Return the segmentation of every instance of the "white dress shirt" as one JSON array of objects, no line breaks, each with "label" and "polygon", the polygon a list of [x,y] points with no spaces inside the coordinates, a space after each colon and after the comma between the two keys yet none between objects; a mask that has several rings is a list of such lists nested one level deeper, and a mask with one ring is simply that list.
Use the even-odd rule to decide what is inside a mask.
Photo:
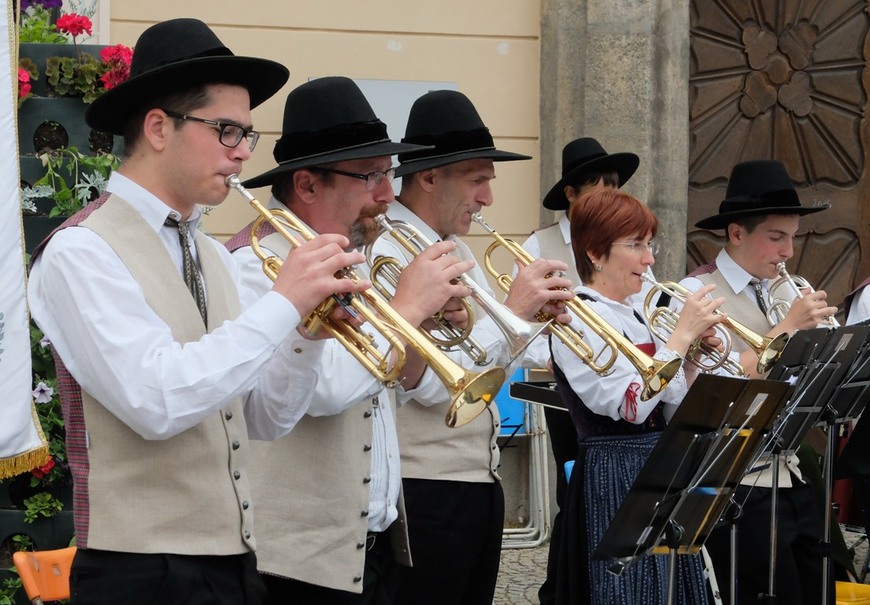
[{"label": "white dress shirt", "polygon": [[[662,391],[645,402],[641,400],[639,394],[645,381],[632,363],[625,355],[618,353],[611,372],[605,376],[598,375],[557,338],[552,338],[553,358],[565,375],[572,388],[591,411],[615,420],[627,420],[638,424],[643,423],[659,402],[665,400],[664,415],[669,421],[689,389],[682,367]],[[661,346],[661,342],[652,338],[646,324],[639,321],[632,306],[605,298],[590,288],[581,285],[576,291],[592,298],[586,302],[598,315],[618,332],[625,335],[633,344],[654,342],[657,348],[654,359],[669,360],[680,357],[677,353]],[[637,385],[637,410],[635,420],[628,420],[626,394],[630,386]],[[604,340],[587,328],[585,340],[596,353],[604,349]],[[573,317],[572,322],[582,325],[578,317]],[[610,355],[608,350],[599,361],[606,359]]]},{"label": "white dress shirt", "polygon": [[[169,328],[148,305],[140,288],[112,248],[89,228],[67,228],[54,236],[31,270],[28,292],[32,315],[80,385],[133,430],[146,439],[166,439],[196,425],[240,395],[246,398],[245,412],[250,437],[270,439],[290,431],[305,411],[312,393],[319,353],[308,357],[297,355],[292,366],[274,353],[299,323],[299,313],[287,299],[275,292],[261,298],[241,286],[236,265],[224,247],[209,237],[198,237],[199,244],[216,247],[239,290],[242,314],[194,342],[182,345],[174,340]],[[177,230],[163,225],[171,209],[139,185],[115,171],[107,188],[128,202],[159,235],[181,273],[182,257]],[[192,218],[194,229],[200,218],[198,210]]]},{"label": "white dress shirt", "polygon": [[[374,414],[371,465],[371,492],[368,520],[370,531],[384,531],[398,516],[397,504],[401,478],[399,451],[395,422],[389,400],[389,394],[383,385],[335,339],[320,341],[307,340],[294,331],[290,338],[293,346],[287,347],[293,351],[305,350],[317,343],[322,347],[320,370],[320,378],[315,386],[307,413],[312,416],[328,416],[338,414],[355,406],[365,399],[379,399]],[[259,295],[266,295],[272,283],[261,269],[262,263],[249,245],[235,250],[232,255],[240,267],[242,282]],[[416,389],[406,390],[400,387],[396,389],[397,401],[403,401],[411,397],[436,397],[435,401],[443,403],[448,400],[447,391],[428,367]],[[386,351],[386,341],[368,324],[363,324],[360,329],[373,335],[380,351]],[[287,209],[284,205],[273,197],[268,202],[268,209]],[[324,449],[323,463],[335,465],[336,461],[329,460]],[[277,253],[260,242],[267,255]],[[367,267],[356,267],[361,275],[367,276]]]}]

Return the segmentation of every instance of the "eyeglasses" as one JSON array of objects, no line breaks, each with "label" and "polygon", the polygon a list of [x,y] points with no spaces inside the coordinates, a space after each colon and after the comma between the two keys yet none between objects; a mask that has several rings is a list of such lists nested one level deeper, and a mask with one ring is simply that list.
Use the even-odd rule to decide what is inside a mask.
[{"label": "eyeglasses", "polygon": [[197,122],[216,127],[219,132],[219,142],[226,147],[231,148],[237,147],[243,139],[247,139],[249,151],[253,151],[260,137],[260,133],[256,131],[245,128],[239,125],[201,118],[164,109],[162,111],[171,117],[180,120]]},{"label": "eyeglasses", "polygon": [[365,190],[372,191],[381,184],[385,178],[389,184],[393,182],[395,175],[395,168],[391,167],[385,171],[375,171],[365,174],[349,172],[331,168],[321,167],[315,167],[314,169],[325,172],[337,174],[358,179],[365,181]]},{"label": "eyeglasses", "polygon": [[610,245],[619,245],[628,247],[636,254],[641,254],[645,251],[648,250],[654,258],[661,250],[660,242],[650,241],[647,245],[639,241],[631,241],[629,242],[614,242]]}]

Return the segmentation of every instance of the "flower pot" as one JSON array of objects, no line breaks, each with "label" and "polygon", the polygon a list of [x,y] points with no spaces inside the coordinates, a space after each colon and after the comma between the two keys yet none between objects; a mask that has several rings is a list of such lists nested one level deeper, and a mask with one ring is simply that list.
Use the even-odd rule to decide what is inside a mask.
[{"label": "flower pot", "polygon": [[26,214],[23,218],[25,245],[25,250],[29,255],[33,251],[40,242],[65,221],[67,217],[30,216]]},{"label": "flower pot", "polygon": [[[65,135],[56,145],[47,145],[52,149],[58,149],[62,147],[75,147],[83,153],[94,153],[90,141],[93,130],[85,123],[84,114],[87,106],[80,98],[50,98],[32,97],[26,101],[18,111],[19,123],[19,150],[22,155],[36,154],[44,150],[36,147],[35,137],[45,140],[46,123],[57,122]],[[120,137],[112,137],[111,153],[120,154],[122,145]]]},{"label": "flower pot", "polygon": [[[105,46],[101,45],[83,44],[76,46],[72,44],[56,44],[22,43],[19,47],[19,58],[29,58],[37,66],[39,73],[39,80],[31,80],[31,93],[36,97],[45,97],[50,95],[45,74],[47,58],[54,56],[63,57],[76,57],[76,47],[80,53],[90,54],[99,60],[99,53]],[[34,99],[32,98],[24,102],[24,106]]]}]

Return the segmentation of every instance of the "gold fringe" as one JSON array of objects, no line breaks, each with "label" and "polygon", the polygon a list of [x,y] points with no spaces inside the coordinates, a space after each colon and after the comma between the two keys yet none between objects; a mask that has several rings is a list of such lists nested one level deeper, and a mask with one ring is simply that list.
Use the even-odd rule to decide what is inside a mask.
[{"label": "gold fringe", "polygon": [[26,472],[30,470],[46,464],[50,458],[48,445],[44,444],[30,451],[8,458],[0,459],[0,479],[6,479]]}]

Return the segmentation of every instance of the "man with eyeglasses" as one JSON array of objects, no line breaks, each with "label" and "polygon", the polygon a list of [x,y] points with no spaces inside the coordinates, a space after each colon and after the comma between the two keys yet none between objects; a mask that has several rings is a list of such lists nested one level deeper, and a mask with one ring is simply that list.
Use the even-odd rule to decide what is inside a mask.
[{"label": "man with eyeglasses", "polygon": [[[504,498],[498,473],[500,414],[495,404],[461,428],[447,428],[444,421],[447,406],[414,399],[400,408],[397,414],[410,537],[414,550],[414,567],[401,569],[397,603],[453,603],[491,605],[499,566],[504,519]],[[410,223],[432,241],[456,242],[455,257],[472,260],[472,252],[458,237],[468,234],[473,214],[494,203],[491,182],[495,175],[494,162],[526,160],[529,156],[496,149],[493,139],[470,100],[460,92],[432,91],[415,100],[410,112],[404,142],[432,147],[400,153],[397,174],[403,177],[400,199],[387,210],[388,218]],[[573,297],[572,293],[549,288],[570,288],[570,282],[559,275],[568,267],[562,262],[540,260],[520,270],[504,305],[523,320],[532,321],[542,307],[565,320],[564,309],[548,301]],[[509,343],[485,312],[475,310],[476,321],[471,335],[487,352],[486,366],[508,364]],[[474,282],[489,292],[487,278],[477,265],[468,272]],[[405,253],[386,244],[375,253],[402,257]],[[456,358],[468,369],[482,369],[462,353]]]},{"label": "man with eyeglasses", "polygon": [[273,439],[291,430],[309,403],[323,346],[300,355],[287,350],[289,336],[314,307],[332,294],[358,291],[367,285],[335,278],[336,270],[362,260],[360,254],[344,252],[346,237],[330,235],[309,242],[288,258],[270,291],[260,298],[242,284],[235,262],[219,243],[196,230],[201,214],[196,204],[218,205],[227,197],[226,176],[240,171],[257,139],[251,127],[251,110],[277,92],[289,78],[286,68],[270,60],[233,55],[201,20],[176,18],[147,28],[138,39],[129,80],[108,91],[87,108],[86,119],[91,128],[124,136],[124,158],[107,185],[109,193],[70,219],[35,252],[28,293],[33,317],[51,342],[58,364],[58,380],[64,409],[69,462],[74,477],[76,552],[70,577],[71,603],[260,604],[264,590],[256,570],[252,499],[248,479],[249,438]]},{"label": "man with eyeglasses", "polygon": [[[268,603],[362,603],[385,604],[393,602],[397,564],[411,564],[400,482],[400,463],[393,408],[386,388],[341,346],[335,341],[328,342],[308,413],[289,436],[272,443],[257,444],[252,453],[255,470],[253,489],[257,504],[258,562],[269,592]],[[308,82],[291,91],[286,100],[282,133],[273,151],[278,166],[245,182],[246,187],[272,186],[268,207],[275,212],[290,211],[315,232],[345,234],[356,248],[370,243],[379,233],[375,220],[393,200],[391,154],[419,149],[417,145],[393,143],[355,82],[345,77],[323,77]],[[473,265],[446,254],[456,246],[446,241],[427,251],[403,270],[391,306],[416,327],[453,297],[467,296],[468,288],[451,282]],[[409,397],[435,402],[447,401],[447,391],[420,357],[410,350],[395,392],[400,402]],[[251,288],[266,292],[268,284],[252,246],[249,225],[227,242]],[[290,248],[284,238],[265,225],[256,236],[265,253],[282,258]],[[303,353],[313,343],[299,337],[295,349]],[[382,353],[388,347],[377,334],[374,341]],[[447,315],[462,323],[462,311]],[[374,328],[363,323],[361,331],[373,334]],[[365,275],[365,265],[356,269]]]}]

